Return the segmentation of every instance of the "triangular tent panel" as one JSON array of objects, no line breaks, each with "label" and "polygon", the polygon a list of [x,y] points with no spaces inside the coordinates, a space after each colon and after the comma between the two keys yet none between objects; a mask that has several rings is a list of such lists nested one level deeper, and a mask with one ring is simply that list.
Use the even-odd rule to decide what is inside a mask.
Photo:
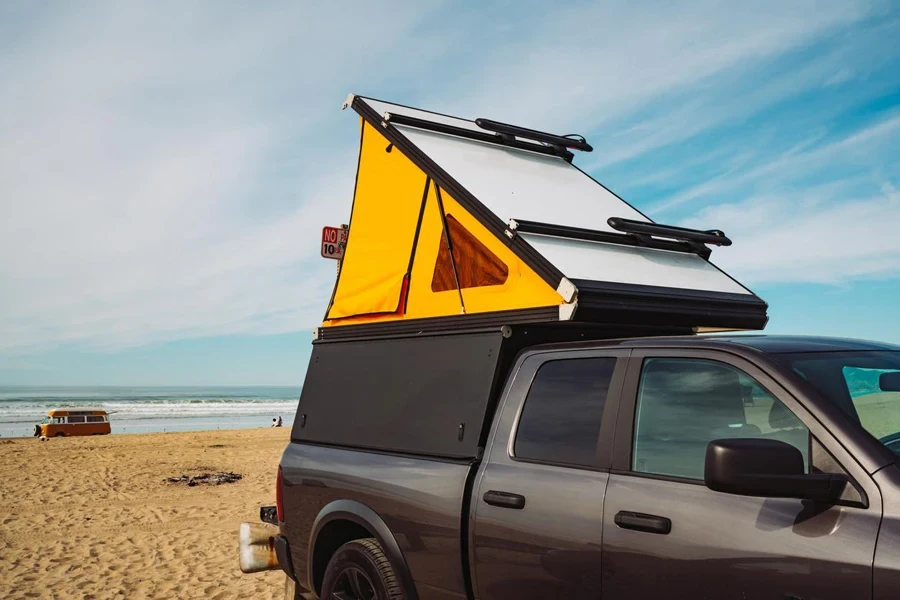
[{"label": "triangular tent panel", "polygon": [[[362,139],[355,195],[350,222],[350,234],[333,298],[326,317],[326,326],[428,318],[545,307],[555,308],[564,302],[562,297],[444,190],[390,143],[379,130],[362,120]],[[454,260],[446,271],[449,248],[453,249]]]},{"label": "triangular tent panel", "polygon": [[569,320],[620,325],[667,325],[700,329],[762,329],[767,319],[765,303],[709,261],[710,245],[730,245],[723,232],[692,230],[656,224],[572,164],[572,150],[591,150],[586,142],[485,120],[471,121],[351,95],[346,105],[361,115],[362,127],[358,172],[346,250],[324,327],[406,321],[440,328],[442,323],[501,323]]},{"label": "triangular tent panel", "polygon": [[360,154],[355,193],[352,209],[353,243],[348,242],[342,263],[340,277],[329,312],[329,319],[340,319],[363,315],[394,314],[401,309],[402,296],[408,275],[423,196],[428,177],[400,151],[386,152],[389,142],[373,127],[363,123]]}]

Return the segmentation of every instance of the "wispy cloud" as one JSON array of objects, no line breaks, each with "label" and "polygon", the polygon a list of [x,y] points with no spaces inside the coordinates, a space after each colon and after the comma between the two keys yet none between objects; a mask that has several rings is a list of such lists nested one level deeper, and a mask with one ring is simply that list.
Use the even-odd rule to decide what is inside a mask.
[{"label": "wispy cloud", "polygon": [[[44,348],[62,342],[80,341],[110,347],[194,336],[241,332],[271,333],[311,327],[320,314],[335,268],[316,257],[318,230],[325,224],[345,222],[352,190],[353,120],[339,122],[338,108],[351,83],[364,86],[378,80],[371,64],[403,57],[385,28],[404,38],[440,5],[433,3],[409,3],[390,15],[363,2],[354,8],[356,19],[343,20],[346,5],[315,9],[289,4],[267,11],[232,8],[211,15],[179,4],[150,8],[114,3],[64,9],[45,15],[18,14],[19,25],[30,32],[2,60],[5,85],[0,90],[0,240],[0,350]],[[425,57],[436,51],[431,40],[405,48]],[[340,25],[344,42],[335,44],[334,29]]]},{"label": "wispy cloud", "polygon": [[714,254],[714,260],[721,266],[740,275],[748,283],[845,283],[861,279],[877,279],[900,276],[900,237],[896,233],[900,228],[900,194],[891,182],[885,182],[879,194],[871,197],[853,195],[853,181],[813,187],[803,192],[788,195],[756,196],[739,203],[717,205],[703,210],[695,217],[684,221],[689,226],[702,227],[711,222],[724,229],[735,241],[734,247]]},{"label": "wispy cloud", "polygon": [[651,207],[652,212],[662,213],[696,200],[726,196],[728,192],[739,188],[750,189],[751,184],[762,182],[770,185],[776,180],[782,183],[790,179],[799,179],[801,175],[825,169],[834,164],[845,165],[862,162],[868,166],[870,158],[884,150],[884,143],[893,145],[896,133],[900,128],[900,116],[895,116],[860,129],[845,137],[829,143],[816,145],[813,140],[807,140],[774,157],[767,157],[769,162],[747,169],[732,169],[714,178],[687,189]]},{"label": "wispy cloud", "polygon": [[[334,265],[317,257],[317,239],[322,225],[346,222],[352,190],[357,122],[337,109],[347,92],[365,93],[470,116],[488,116],[555,130],[574,130],[599,134],[597,168],[637,166],[647,185],[718,160],[727,168],[655,205],[659,213],[691,206],[708,211],[697,217],[721,228],[750,208],[800,224],[809,213],[782,214],[776,199],[712,208],[710,197],[801,165],[809,174],[891,135],[894,122],[887,118],[841,140],[808,131],[809,145],[772,153],[719,142],[669,165],[658,162],[653,153],[758,112],[792,95],[819,85],[839,89],[861,72],[841,51],[807,63],[802,75],[767,78],[765,67],[883,13],[885,3],[766,2],[745,6],[709,0],[682,7],[659,1],[636,8],[625,2],[555,4],[503,2],[471,9],[435,2],[395,2],[389,10],[364,1],[321,5],[287,3],[249,9],[239,3],[217,4],[215,9],[182,3],[61,5],[6,5],[0,22],[0,256],[0,351],[18,352],[74,342],[109,348],[190,337],[236,333],[276,333],[314,327],[320,317],[334,277]],[[888,223],[891,195],[869,195],[855,205]],[[754,278],[758,271],[735,248],[722,255]],[[824,232],[844,214],[836,203],[815,231]],[[761,227],[737,229],[737,239],[769,234]],[[758,253],[756,266],[776,257]]]},{"label": "wispy cloud", "polygon": [[874,2],[827,4],[807,0],[788,3],[769,1],[744,5],[711,0],[682,5],[659,1],[642,4],[639,10],[628,2],[578,3],[539,14],[521,11],[478,19],[483,24],[503,24],[509,26],[489,37],[470,34],[476,52],[483,52],[471,66],[475,70],[467,81],[450,81],[439,88],[433,102],[475,115],[497,114],[514,121],[557,130],[573,127],[584,129],[586,122],[596,127],[615,122],[667,94],[691,89],[694,96],[716,86],[708,78],[729,69],[772,58],[834,30],[870,16],[881,4]]}]

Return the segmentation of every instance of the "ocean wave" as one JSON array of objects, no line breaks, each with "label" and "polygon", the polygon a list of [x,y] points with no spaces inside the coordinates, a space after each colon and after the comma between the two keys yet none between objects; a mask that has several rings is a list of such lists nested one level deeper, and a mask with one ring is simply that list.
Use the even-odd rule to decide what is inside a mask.
[{"label": "ocean wave", "polygon": [[110,413],[110,421],[155,418],[188,417],[268,416],[297,411],[297,403],[294,399],[290,401],[269,401],[197,402],[144,403],[138,402],[97,402],[87,403],[57,402],[52,405],[20,405],[13,407],[0,405],[0,423],[11,423],[34,422],[43,418],[49,409],[61,407],[90,407],[103,409]]}]

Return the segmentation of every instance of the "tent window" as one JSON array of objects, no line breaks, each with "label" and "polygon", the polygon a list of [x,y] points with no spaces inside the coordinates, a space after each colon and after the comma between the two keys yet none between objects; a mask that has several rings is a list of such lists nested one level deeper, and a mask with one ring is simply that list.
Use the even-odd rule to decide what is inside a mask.
[{"label": "tent window", "polygon": [[[508,267],[482,243],[466,230],[452,215],[446,214],[446,222],[452,244],[460,288],[468,288],[501,285],[508,279]],[[431,286],[434,292],[455,290],[456,286],[450,254],[447,248],[446,231],[441,237],[439,251]]]}]

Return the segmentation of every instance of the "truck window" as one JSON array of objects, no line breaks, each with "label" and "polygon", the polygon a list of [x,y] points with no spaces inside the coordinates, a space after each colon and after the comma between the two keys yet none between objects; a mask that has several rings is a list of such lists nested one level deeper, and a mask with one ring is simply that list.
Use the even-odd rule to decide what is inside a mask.
[{"label": "truck window", "polygon": [[70,423],[84,423],[85,421],[85,417],[83,416],[69,416],[68,421]]},{"label": "truck window", "polygon": [[810,437],[808,429],[781,402],[745,373],[721,362],[699,359],[649,358],[644,361],[638,393],[632,463],[633,471],[693,479],[703,479],[706,449],[711,440],[727,438],[770,438],[788,443],[799,449],[808,468]]},{"label": "truck window", "polygon": [[895,453],[900,454],[900,351],[849,351],[845,352],[813,352],[779,355],[777,359],[792,369],[820,391],[824,397],[848,416],[852,422],[861,427]]},{"label": "truck window", "polygon": [[89,423],[101,423],[105,421],[105,418],[102,416],[87,416],[85,420]]},{"label": "truck window", "polygon": [[516,433],[514,452],[516,458],[563,465],[596,467],[598,438],[609,385],[617,359],[607,357],[550,361],[541,366],[537,373],[527,396]]}]

